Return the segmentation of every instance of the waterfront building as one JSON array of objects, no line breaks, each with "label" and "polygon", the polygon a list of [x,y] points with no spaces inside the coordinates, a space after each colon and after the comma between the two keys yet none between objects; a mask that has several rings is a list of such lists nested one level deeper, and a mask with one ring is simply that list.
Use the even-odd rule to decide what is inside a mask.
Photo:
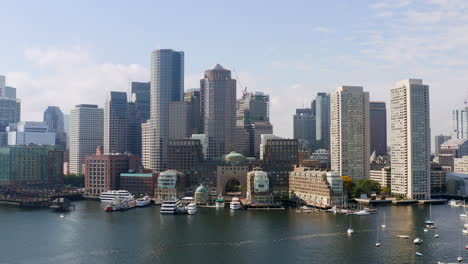
[{"label": "waterfront building", "polygon": [[391,143],[392,183],[391,185],[392,193],[406,196],[409,199],[418,199],[416,200],[430,199],[430,157],[431,153],[430,146],[429,86],[424,84],[422,80],[418,79],[409,79],[397,83],[395,87],[391,89]]},{"label": "waterfront building", "polygon": [[203,125],[203,133],[206,134],[208,141],[208,146],[207,159],[221,159],[226,154],[234,149],[236,120],[236,80],[231,78],[231,71],[224,68],[218,64],[212,69],[206,70],[204,74],[204,79],[200,80],[201,102],[201,113]]},{"label": "waterfront building", "polygon": [[387,129],[386,106],[386,102],[374,102],[370,101],[369,104],[369,109],[370,131],[370,154],[375,152],[377,156],[387,156]]},{"label": "waterfront building", "polygon": [[454,159],[458,158],[462,158],[463,156],[468,155],[468,139],[451,139],[446,141],[440,146],[439,159],[439,163],[443,168],[445,170],[454,171]]},{"label": "waterfront building", "polygon": [[459,110],[454,110],[453,113],[453,127],[454,125],[453,132],[453,138],[456,139],[468,139],[468,107],[465,106],[463,109]]},{"label": "waterfront building", "polygon": [[146,139],[142,139],[143,145],[142,157],[145,168],[160,172],[166,170],[167,166],[167,152],[170,129],[170,121],[169,106],[171,101],[182,101],[183,97],[184,83],[184,52],[176,51],[169,49],[160,49],[152,51],[151,60],[151,104],[150,117],[145,126],[146,130],[141,134],[145,134]]},{"label": "waterfront building", "polygon": [[434,137],[434,153],[435,157],[438,157],[440,152],[440,148],[442,144],[446,142],[447,140],[451,139],[451,136],[443,135],[438,135]]},{"label": "waterfront building", "polygon": [[142,195],[147,195],[151,197],[154,196],[154,192],[157,182],[158,173],[140,173],[132,172],[130,173],[120,173],[120,180],[119,178],[120,188],[118,189],[126,190],[133,194]]},{"label": "waterfront building", "polygon": [[268,205],[273,202],[273,196],[270,191],[269,184],[269,180],[268,173],[264,171],[260,168],[254,168],[253,170],[247,173],[247,187],[246,196],[248,204],[263,204]]},{"label": "waterfront building", "polygon": [[447,171],[443,169],[443,168],[440,164],[432,163],[431,166],[431,184],[430,182],[431,188],[431,195],[441,195],[446,193],[446,179]]},{"label": "waterfront building", "polygon": [[331,169],[341,175],[349,176],[356,182],[362,178],[369,178],[370,168],[370,140],[369,117],[369,93],[363,91],[363,87],[357,86],[340,86],[337,90],[331,94]]},{"label": "waterfront building", "polygon": [[49,146],[29,145],[18,145],[16,146],[0,147],[0,184],[5,183],[31,183],[35,184],[39,183],[58,184],[63,184],[63,151],[60,147],[48,145]]},{"label": "waterfront building", "polygon": [[26,145],[30,144],[43,145],[55,145],[55,133],[49,131],[49,126],[42,122],[23,121],[16,123],[12,123],[6,128],[7,140],[7,145]]},{"label": "waterfront building", "polygon": [[54,132],[55,134],[55,145],[57,145],[62,146],[65,150],[67,143],[67,134],[65,133],[64,122],[64,118],[63,113],[58,106],[48,106],[48,108],[44,111],[43,116],[43,123],[47,124],[48,126],[48,131],[50,132]]},{"label": "waterfront building", "polygon": [[184,101],[174,101],[169,103],[169,140],[176,139],[184,139],[190,137],[189,124],[189,104]]},{"label": "waterfront building", "polygon": [[92,105],[82,104],[76,106],[71,112],[70,139],[69,169],[72,174],[82,174],[82,166],[85,160],[85,156],[94,154],[97,147],[103,145],[103,125],[104,121],[103,114],[103,109],[98,107],[97,105]]},{"label": "waterfront building", "polygon": [[207,188],[202,184],[196,188],[195,192],[194,199],[197,204],[204,204],[208,203],[209,199],[209,192]]},{"label": "waterfront building", "polygon": [[464,157],[454,159],[454,172],[459,173],[463,173],[468,174],[468,156],[462,156]]},{"label": "waterfront building", "polygon": [[270,188],[275,196],[288,196],[289,176],[289,172],[293,171],[295,166],[299,165],[298,154],[298,141],[295,139],[291,139],[271,138],[271,136],[263,137],[264,143],[262,143],[264,149],[263,152],[262,168],[267,172],[269,176]]},{"label": "waterfront building", "polygon": [[330,208],[336,205],[340,205],[343,191],[343,183],[339,173],[321,170],[316,170],[306,167],[297,167],[290,173],[289,180],[289,196],[291,200],[307,205],[323,208]]},{"label": "waterfront building", "polygon": [[294,138],[300,142],[300,150],[311,151],[315,150],[316,134],[316,124],[315,109],[309,108],[304,108],[302,109],[296,109],[296,113],[293,117],[294,122],[293,123],[293,132]]},{"label": "waterfront building", "polygon": [[127,96],[126,92],[121,92],[111,91],[108,95],[106,101],[104,111],[104,153],[123,153],[127,152],[126,146],[126,140],[128,124],[127,120]]},{"label": "waterfront building", "polygon": [[199,134],[203,133],[202,123],[201,118],[201,96],[200,89],[190,89],[184,93],[184,101],[187,102],[189,110],[189,121],[188,125],[189,135],[194,134]]},{"label": "waterfront building", "polygon": [[315,100],[316,130],[316,148],[321,149],[330,150],[330,95],[325,93],[318,93]]},{"label": "waterfront building", "polygon": [[120,174],[128,172],[131,170],[137,170],[139,162],[138,157],[134,155],[120,154],[104,154],[102,147],[98,147],[95,155],[87,155],[85,158],[84,172],[85,178],[85,190],[88,195],[98,196],[103,192],[110,190],[118,190],[120,186]]},{"label": "waterfront building", "polygon": [[371,169],[370,172],[370,179],[379,183],[381,187],[390,187],[391,185],[391,167],[389,166],[384,166],[384,167],[377,169]]},{"label": "waterfront building", "polygon": [[155,190],[155,195],[154,195],[156,203],[161,203],[165,200],[174,198],[181,199],[185,194],[184,190],[185,188],[185,178],[184,174],[178,171],[174,170],[165,170],[167,171],[160,172],[157,181],[157,186]]},{"label": "waterfront building", "polygon": [[217,194],[224,196],[228,195],[231,196],[246,196],[247,178],[247,174],[249,171],[249,165],[247,161],[245,156],[236,152],[232,152],[224,156],[224,163],[217,166],[217,184],[216,182],[217,190]]},{"label": "waterfront building", "polygon": [[446,195],[452,197],[468,198],[468,173],[448,172],[446,176]]}]

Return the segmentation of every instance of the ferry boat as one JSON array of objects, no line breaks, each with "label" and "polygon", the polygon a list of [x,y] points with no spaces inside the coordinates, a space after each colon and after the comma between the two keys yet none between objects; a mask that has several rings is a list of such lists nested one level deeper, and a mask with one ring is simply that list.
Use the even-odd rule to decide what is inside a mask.
[{"label": "ferry boat", "polygon": [[220,198],[216,199],[215,204],[216,208],[224,208],[225,206],[225,200],[223,198],[219,197]]},{"label": "ferry boat", "polygon": [[241,205],[239,199],[237,197],[233,197],[235,198],[232,198],[232,200],[230,204],[230,209],[233,210],[239,210],[241,209]]},{"label": "ferry boat", "polygon": [[110,190],[102,193],[101,193],[100,197],[100,201],[103,202],[109,202],[114,199],[113,198],[117,197],[122,199],[127,198],[133,198],[133,194],[132,196],[127,190]]},{"label": "ferry boat", "polygon": [[186,208],[188,214],[191,215],[195,214],[197,212],[197,208],[196,203],[192,202],[193,203],[188,204]]},{"label": "ferry boat", "polygon": [[171,198],[173,199],[168,199],[163,201],[160,212],[162,214],[174,214],[179,211],[176,208],[180,206],[180,200],[179,200],[175,198]]},{"label": "ferry boat", "polygon": [[111,201],[107,203],[104,209],[105,211],[110,212],[117,211],[121,211],[133,208],[136,206],[136,200],[132,198],[134,197],[126,198],[128,197],[124,198],[114,197]]},{"label": "ferry boat", "polygon": [[150,205],[151,203],[151,199],[147,196],[143,196],[145,197],[136,200],[136,206],[139,207],[145,207]]}]

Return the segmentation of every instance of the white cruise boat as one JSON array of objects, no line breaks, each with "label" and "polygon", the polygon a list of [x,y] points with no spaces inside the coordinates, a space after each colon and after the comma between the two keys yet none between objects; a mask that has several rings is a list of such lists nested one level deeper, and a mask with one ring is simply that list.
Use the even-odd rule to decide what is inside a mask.
[{"label": "white cruise boat", "polygon": [[230,204],[230,209],[233,210],[239,210],[241,209],[241,205],[239,199],[237,197],[233,197],[235,198],[232,198],[232,200]]},{"label": "white cruise boat", "polygon": [[188,204],[186,208],[188,214],[191,215],[195,214],[197,212],[197,208],[196,203],[192,202],[193,203]]},{"label": "white cruise boat", "polygon": [[217,208],[224,208],[225,206],[225,201],[222,197],[218,197],[218,199],[216,199],[215,206]]},{"label": "white cruise boat", "polygon": [[145,207],[150,205],[151,201],[151,199],[147,196],[143,196],[145,197],[136,200],[136,206],[139,207]]},{"label": "white cruise boat", "polygon": [[133,200],[133,195],[132,195],[126,190],[111,190],[101,193],[100,197],[100,201],[103,202],[109,202],[113,200],[113,198],[121,198],[119,199],[132,198]]},{"label": "white cruise boat", "polygon": [[175,198],[171,198],[173,199],[168,199],[162,202],[160,213],[163,214],[175,214],[177,211],[177,207],[179,207],[181,201]]}]

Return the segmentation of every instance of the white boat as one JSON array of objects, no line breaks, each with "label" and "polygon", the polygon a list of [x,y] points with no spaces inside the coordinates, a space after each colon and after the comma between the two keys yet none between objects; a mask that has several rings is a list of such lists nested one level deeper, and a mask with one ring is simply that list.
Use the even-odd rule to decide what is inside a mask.
[{"label": "white boat", "polygon": [[429,218],[425,219],[425,224],[428,225],[433,225],[434,223],[434,221],[432,219],[432,211],[431,209],[432,207],[430,203],[430,211]]},{"label": "white boat", "polygon": [[225,206],[225,201],[222,197],[218,197],[218,198],[215,202],[215,207],[218,208],[224,208]]},{"label": "white boat", "polygon": [[407,235],[399,235],[396,237],[401,238],[408,239],[411,237]]},{"label": "white boat", "polygon": [[177,211],[177,207],[179,207],[180,203],[179,199],[173,198],[172,199],[168,199],[163,201],[160,212],[162,214],[175,214]]},{"label": "white boat", "polygon": [[106,212],[110,212],[122,210],[122,200],[120,198],[116,197],[111,200],[112,201],[107,202],[107,203],[104,209]]},{"label": "white boat", "polygon": [[100,195],[100,201],[103,202],[109,202],[115,198],[115,197],[123,199],[126,198],[133,198],[133,194],[132,196],[127,190],[108,190],[110,191],[102,192]]},{"label": "white boat", "polygon": [[350,217],[350,221],[349,226],[347,230],[347,234],[350,235],[354,233],[354,229],[352,227],[352,223],[351,214]]},{"label": "white boat", "polygon": [[420,238],[415,238],[413,242],[415,244],[420,244],[424,241]]},{"label": "white boat", "polygon": [[425,232],[428,232],[428,229],[426,228],[425,227],[423,231]]},{"label": "white boat", "polygon": [[138,207],[142,207],[149,206],[151,203],[151,199],[147,196],[144,197],[136,200],[136,206]]},{"label": "white boat", "polygon": [[466,235],[468,234],[468,230],[467,229],[463,229],[462,233]]},{"label": "white boat", "polygon": [[196,213],[197,212],[197,208],[196,203],[193,202],[189,204],[186,207],[187,213],[190,215],[192,215]]},{"label": "white boat", "polygon": [[361,210],[356,212],[353,214],[360,216],[367,216],[371,214],[365,210]]},{"label": "white boat", "polygon": [[465,216],[466,218],[466,214],[460,214],[460,217],[464,218]]},{"label": "white boat", "polygon": [[462,262],[463,260],[463,259],[460,255],[457,259],[458,262]]},{"label": "white boat", "polygon": [[380,247],[381,246],[379,238],[379,227],[377,227],[377,238],[376,247]]},{"label": "white boat", "polygon": [[437,233],[433,236],[436,238],[440,237],[439,236]]},{"label": "white boat", "polygon": [[416,252],[415,255],[418,256],[423,256],[423,254],[419,252]]},{"label": "white boat", "polygon": [[384,211],[384,220],[382,226],[381,224],[382,229],[385,229],[386,227],[386,220],[385,222],[386,218],[386,215]]},{"label": "white boat", "polygon": [[232,200],[230,204],[230,209],[233,210],[239,210],[241,209],[241,205],[239,199],[237,197],[233,197],[235,198],[232,198]]}]

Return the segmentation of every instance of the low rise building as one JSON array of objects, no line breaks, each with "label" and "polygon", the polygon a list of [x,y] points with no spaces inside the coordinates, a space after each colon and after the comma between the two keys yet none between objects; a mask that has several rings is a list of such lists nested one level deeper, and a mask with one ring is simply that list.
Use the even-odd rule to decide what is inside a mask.
[{"label": "low rise building", "polygon": [[246,192],[247,182],[247,174],[249,170],[249,165],[247,161],[245,156],[236,152],[232,152],[224,157],[224,163],[218,166],[217,167],[217,194],[223,196],[227,195],[236,196],[245,196]]},{"label": "low rise building", "polygon": [[463,157],[455,159],[454,162],[454,172],[459,173],[461,173],[468,174],[468,156],[463,156]]},{"label": "low rise building", "polygon": [[119,183],[120,181],[120,189],[124,190],[128,190],[132,194],[153,196],[155,188],[156,188],[158,173],[121,173]]},{"label": "low rise building", "polygon": [[381,187],[390,187],[391,185],[391,167],[387,166],[384,167],[380,169],[371,170],[370,173],[370,180],[373,180],[379,183]]},{"label": "low rise building", "polygon": [[20,146],[16,146],[0,147],[0,184],[5,183],[28,183],[37,184],[48,183],[52,184],[63,183],[63,163],[64,157],[63,150],[55,146],[24,145]]},{"label": "low rise building", "polygon": [[297,167],[290,173],[289,180],[289,196],[292,201],[312,206],[323,208],[330,208],[336,205],[340,205],[343,191],[343,183],[339,173],[321,170],[316,170],[305,167]]},{"label": "low rise building", "polygon": [[443,167],[438,164],[433,163],[431,166],[431,195],[441,195],[446,193],[446,179],[447,171],[443,169]]},{"label": "low rise building", "polygon": [[120,189],[120,174],[130,171],[134,171],[138,169],[139,160],[137,156],[124,154],[103,154],[102,147],[98,147],[95,155],[90,155],[85,157],[84,171],[85,179],[85,189],[87,194],[93,196],[98,196],[103,192],[110,190],[116,190]]},{"label": "low rise building", "polygon": [[208,203],[209,199],[209,190],[203,185],[199,185],[201,186],[197,187],[196,192],[195,190],[194,201],[198,204],[204,204]]},{"label": "low rise building", "polygon": [[269,178],[267,173],[259,168],[254,168],[253,171],[247,172],[247,190],[246,194],[247,198],[247,202],[250,204],[263,204],[268,205],[273,203],[273,196],[270,191],[269,184]]},{"label": "low rise building", "polygon": [[462,158],[463,156],[468,155],[468,139],[450,139],[443,143],[440,147],[438,159],[439,162],[445,170],[454,171],[454,159],[458,158]]},{"label": "low rise building", "polygon": [[173,170],[167,170],[159,173],[157,180],[157,184],[154,195],[156,203],[161,203],[165,200],[173,198],[182,198],[185,194],[185,175],[179,171]]}]

